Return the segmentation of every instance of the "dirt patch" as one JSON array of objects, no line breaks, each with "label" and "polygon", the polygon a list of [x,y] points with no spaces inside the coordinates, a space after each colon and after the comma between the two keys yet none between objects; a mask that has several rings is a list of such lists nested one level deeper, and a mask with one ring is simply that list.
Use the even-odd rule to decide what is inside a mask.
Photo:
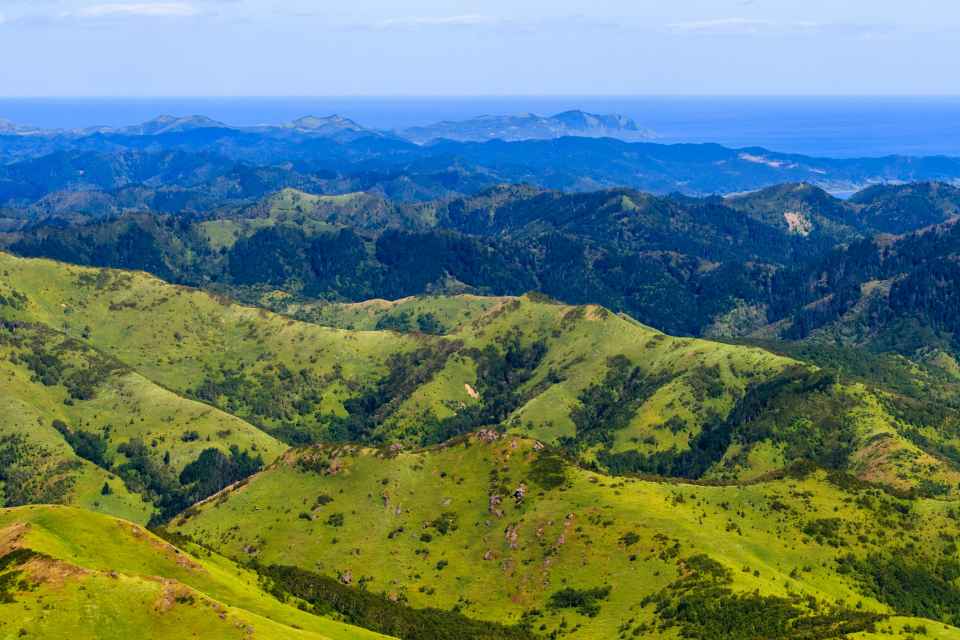
[{"label": "dirt patch", "polygon": [[154,608],[157,612],[166,613],[178,605],[191,605],[195,603],[197,599],[191,589],[175,581],[169,580],[163,580],[162,587],[160,595],[154,604]]},{"label": "dirt patch", "polygon": [[91,574],[90,571],[65,562],[43,557],[36,557],[27,562],[23,567],[24,571],[34,582],[56,587],[62,586],[69,580]]},{"label": "dirt patch", "polygon": [[195,572],[204,572],[205,570],[203,566],[196,562],[187,554],[176,547],[150,534],[138,526],[121,522],[117,524],[122,528],[129,528],[131,534],[133,538],[141,542],[145,542],[182,568]]},{"label": "dirt patch", "polygon": [[606,319],[610,316],[610,312],[602,306],[590,305],[587,310],[586,319],[590,321],[601,321]]},{"label": "dirt patch", "polygon": [[14,550],[20,548],[22,539],[31,528],[31,523],[17,522],[0,530],[0,558]]},{"label": "dirt patch", "polygon": [[789,233],[805,236],[809,236],[813,229],[813,223],[802,213],[789,211],[784,213],[784,218],[787,224]]}]

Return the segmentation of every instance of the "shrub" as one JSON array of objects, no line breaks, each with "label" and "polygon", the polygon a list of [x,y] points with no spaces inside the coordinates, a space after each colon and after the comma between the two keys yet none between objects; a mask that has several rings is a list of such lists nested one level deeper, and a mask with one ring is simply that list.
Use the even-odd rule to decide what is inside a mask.
[{"label": "shrub", "polygon": [[599,614],[600,608],[599,601],[608,599],[611,589],[610,585],[596,588],[580,590],[568,587],[552,594],[548,601],[548,606],[552,609],[576,609],[578,613],[590,617],[594,617]]}]

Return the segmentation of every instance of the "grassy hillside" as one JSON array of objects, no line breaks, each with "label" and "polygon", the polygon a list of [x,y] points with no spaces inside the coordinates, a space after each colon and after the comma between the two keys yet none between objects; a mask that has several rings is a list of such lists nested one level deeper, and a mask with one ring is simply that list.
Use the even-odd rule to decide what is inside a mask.
[{"label": "grassy hillside", "polygon": [[[954,536],[960,436],[943,404],[911,398],[933,379],[894,368],[845,376],[825,355],[786,350],[793,358],[754,347],[672,337],[598,306],[567,306],[535,294],[517,298],[438,297],[286,308],[309,323],[169,284],[142,273],[94,269],[0,255],[0,400],[12,408],[2,419],[6,503],[65,502],[145,521],[164,519],[234,482],[231,487],[171,520],[172,529],[241,562],[254,561],[271,591],[302,600],[303,607],[401,634],[434,622],[440,630],[479,624],[473,637],[585,637],[808,638],[909,636],[919,624],[944,638],[955,637],[960,598]],[[125,552],[105,545],[102,557],[64,556],[62,547],[42,545],[35,550],[94,571],[118,571],[120,583],[95,573],[97,593],[117,593],[102,610],[120,635],[127,618],[165,610],[136,604],[169,600],[165,586],[142,578],[167,571],[119,563]],[[172,574],[184,587],[183,603],[217,600],[269,637],[287,619],[232,598],[238,594]],[[162,635],[182,623],[214,635],[221,618],[205,606],[184,608],[174,619],[130,618]],[[9,519],[69,517],[35,529],[76,531],[75,519],[114,520],[63,508],[9,511]],[[79,587],[64,599],[63,615],[35,618],[18,608],[16,618],[53,626],[84,619]],[[286,451],[278,438],[308,447]],[[296,622],[305,633],[334,634]],[[934,358],[946,377],[950,361]],[[487,627],[466,618],[511,626]]]},{"label": "grassy hillside", "polygon": [[286,297],[274,294],[274,296],[266,298],[263,303],[300,320],[343,329],[364,331],[385,329],[406,332],[417,331],[429,334],[446,334],[456,331],[472,320],[480,317],[493,308],[513,298],[463,295],[449,296],[410,297],[397,300],[376,299],[357,303],[326,303],[291,301]]},{"label": "grassy hillside", "polygon": [[[924,478],[952,491],[960,479],[942,446],[952,444],[941,423],[897,408],[885,394],[860,384],[839,384],[834,375],[760,349],[671,337],[595,306],[571,307],[538,297],[485,299],[437,297],[318,308],[328,325],[399,328],[409,332],[336,329],[232,304],[202,292],[172,286],[144,274],[91,269],[0,255],[10,303],[0,310],[9,317],[53,327],[173,391],[220,407],[291,443],[342,441],[421,447],[492,425],[557,445],[585,463],[613,471],[725,480],[755,478],[805,459],[907,490],[916,490]],[[249,438],[237,446],[278,451]],[[202,443],[225,429],[212,427],[198,434]],[[183,462],[195,455],[196,445],[180,458]]]},{"label": "grassy hillside", "polygon": [[416,347],[417,339],[392,333],[357,332],[350,333],[298,322],[257,309],[234,305],[225,299],[194,290],[172,286],[146,274],[75,267],[48,261],[19,259],[0,254],[0,269],[6,276],[7,296],[23,295],[23,302],[0,308],[7,317],[45,324],[91,345],[166,388],[215,404],[264,428],[289,434],[317,426],[316,414],[343,413],[342,401],[354,386],[376,377],[388,355]]},{"label": "grassy hillside", "polygon": [[[953,422],[944,419],[943,408],[919,410],[910,398],[934,388],[919,370],[898,370],[899,386],[885,385],[882,374],[871,370],[856,378],[842,377],[835,362],[799,351],[801,358],[821,362],[827,369],[819,370],[762,350],[667,336],[598,307],[570,307],[528,298],[487,299],[430,297],[352,305],[325,305],[312,310],[315,320],[341,326],[402,326],[410,330],[426,322],[464,345],[427,381],[403,399],[374,412],[376,441],[435,442],[498,422],[512,432],[561,446],[583,461],[611,470],[721,480],[757,478],[800,460],[811,460],[906,490],[917,487],[923,479],[953,487],[957,480]],[[491,345],[500,351],[499,359],[488,350]],[[875,378],[880,388],[863,384]]]},{"label": "grassy hillside", "polygon": [[42,325],[7,323],[0,326],[0,399],[5,409],[0,415],[0,448],[11,468],[2,472],[4,501],[9,506],[33,502],[65,502],[145,523],[156,506],[143,501],[155,497],[141,476],[143,471],[130,468],[136,446],[148,448],[162,463],[162,470],[176,478],[207,449],[215,449],[229,455],[232,447],[270,463],[286,448],[280,442],[241,420],[216,409],[175,395],[160,387],[115,360]]},{"label": "grassy hillside", "polygon": [[230,249],[238,239],[250,237],[258,230],[275,226],[286,226],[296,228],[310,235],[333,230],[344,226],[359,229],[382,229],[392,226],[403,226],[416,227],[417,216],[400,216],[390,203],[381,197],[362,192],[339,195],[315,195],[291,188],[287,188],[241,211],[238,216],[205,221],[199,224],[200,231],[214,250]]},{"label": "grassy hillside", "polygon": [[257,576],[223,558],[205,552],[202,557],[180,550],[133,524],[82,510],[60,507],[24,507],[0,511],[0,638],[34,637],[39,638],[124,639],[144,636],[160,640],[186,637],[235,639],[371,640],[383,636],[303,612],[268,595],[258,585]]},{"label": "grassy hillside", "polygon": [[[704,486],[607,477],[569,466],[557,453],[529,439],[484,434],[430,450],[390,454],[351,447],[318,447],[289,455],[245,485],[189,511],[175,523],[176,529],[236,558],[253,559],[263,565],[294,565],[419,606],[454,607],[472,617],[507,622],[525,621],[544,634],[588,638],[647,637],[747,638],[758,637],[840,637],[836,630],[875,629],[870,637],[891,637],[882,632],[915,623],[885,617],[894,614],[934,618],[921,623],[945,637],[960,638],[960,631],[942,626],[959,622],[951,603],[960,595],[947,567],[955,563],[955,506],[943,501],[898,499],[840,473],[798,473],[767,482],[734,486]],[[908,571],[918,587],[932,583],[929,600],[910,600],[882,580],[887,571]],[[670,604],[686,592],[687,611]],[[824,635],[798,635],[804,624]],[[797,633],[774,633],[776,624]]]}]

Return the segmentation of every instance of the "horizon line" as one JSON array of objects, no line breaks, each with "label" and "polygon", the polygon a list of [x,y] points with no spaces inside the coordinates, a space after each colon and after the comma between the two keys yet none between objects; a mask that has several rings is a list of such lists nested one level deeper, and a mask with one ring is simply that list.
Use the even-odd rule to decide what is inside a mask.
[{"label": "horizon line", "polygon": [[632,98],[655,99],[845,99],[960,99],[960,93],[861,93],[785,94],[739,93],[735,94],[653,93],[648,94],[638,93],[609,94],[547,93],[530,94],[516,93],[437,94],[426,93],[422,94],[330,94],[326,95],[262,94],[201,95],[181,94],[155,95],[0,95],[0,100],[164,100],[171,99],[221,100],[276,99],[328,100],[345,99],[502,99],[508,98],[537,99],[627,99]]}]

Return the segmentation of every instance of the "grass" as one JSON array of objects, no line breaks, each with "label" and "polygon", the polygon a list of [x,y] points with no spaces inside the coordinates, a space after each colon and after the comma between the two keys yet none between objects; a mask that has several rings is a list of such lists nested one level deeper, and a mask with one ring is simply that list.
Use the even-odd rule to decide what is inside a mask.
[{"label": "grass", "polygon": [[[277,364],[296,372],[307,370],[318,380],[312,390],[324,393],[323,412],[343,413],[344,382],[362,383],[376,378],[389,354],[415,347],[415,339],[388,332],[349,332],[298,322],[263,310],[235,305],[202,292],[169,285],[149,275],[75,267],[48,261],[24,260],[1,254],[0,273],[5,273],[12,287],[26,294],[29,301],[23,310],[6,311],[12,317],[41,323],[84,341],[120,361],[148,379],[181,395],[189,394],[223,367],[240,370],[246,379],[275,376]],[[232,407],[223,399],[223,407],[242,417],[252,417],[241,407]],[[292,398],[280,398],[284,413],[293,416]],[[260,418],[266,426],[277,426],[279,419]]]},{"label": "grass", "polygon": [[[655,594],[680,575],[682,559],[703,551],[733,572],[735,591],[782,597],[796,594],[854,609],[893,614],[889,607],[860,593],[855,583],[838,573],[836,559],[846,553],[863,554],[891,546],[903,535],[919,547],[943,548],[940,532],[953,526],[948,504],[932,500],[901,501],[871,489],[842,489],[821,474],[739,486],[707,486],[611,478],[568,466],[565,486],[544,490],[534,481],[530,463],[540,455],[533,441],[508,435],[492,444],[473,439],[445,447],[387,457],[373,451],[324,448],[289,456],[250,483],[200,507],[195,515],[179,520],[177,530],[204,541],[232,557],[257,559],[261,564],[291,563],[335,577],[349,574],[355,582],[363,577],[369,589],[405,599],[415,606],[458,607],[468,616],[515,624],[528,611],[541,611],[534,621],[550,630],[580,625],[581,638],[613,638],[624,621],[656,623],[652,609],[641,604],[645,596]],[[547,609],[549,596],[562,588],[590,589],[611,585],[613,590],[596,618]],[[808,535],[809,523],[834,517],[843,520],[837,547]],[[457,527],[442,534],[432,523],[449,513]],[[490,495],[502,495],[501,518],[490,511]],[[511,493],[522,484],[528,488],[524,500],[516,502]],[[341,526],[327,524],[334,513],[343,514]],[[908,515],[898,515],[894,505],[907,506]]]},{"label": "grass", "polygon": [[[124,458],[116,451],[124,444],[136,438],[152,444],[160,457],[167,453],[170,467],[177,473],[211,446],[227,452],[231,445],[261,455],[268,464],[286,449],[285,445],[244,421],[214,408],[179,396],[122,367],[113,370],[96,385],[94,397],[84,400],[72,398],[63,384],[45,384],[21,361],[14,363],[12,356],[29,352],[39,338],[46,350],[57,353],[61,360],[79,368],[92,367],[96,354],[80,347],[73,347],[58,334],[27,326],[4,332],[9,343],[0,345],[0,378],[3,382],[0,400],[6,407],[0,415],[0,434],[20,434],[62,459],[77,461],[76,482],[66,502],[143,523],[148,520],[152,509],[110,472],[78,457],[53,425],[56,420],[71,428],[105,436],[108,442],[107,457],[119,462]],[[109,483],[113,493],[102,496],[103,483]]]},{"label": "grass", "polygon": [[[14,290],[27,297],[20,309],[0,309],[8,317],[41,323],[95,348],[150,381],[183,397],[203,393],[203,399],[265,431],[291,439],[291,428],[322,438],[331,415],[345,415],[344,402],[371,388],[387,374],[389,357],[445,341],[461,345],[439,370],[406,396],[392,399],[391,411],[380,419],[370,437],[381,442],[400,441],[412,446],[431,439],[430,426],[485,400],[471,395],[478,387],[476,353],[492,346],[501,350],[512,334],[525,345],[543,342],[543,357],[516,390],[517,406],[502,426],[512,432],[556,444],[578,436],[573,416],[585,391],[604,378],[611,357],[623,356],[645,376],[662,381],[622,429],[613,431],[608,449],[612,454],[636,451],[646,455],[686,449],[707,425],[728,414],[748,390],[798,365],[797,361],[759,348],[671,337],[596,306],[570,307],[531,296],[520,298],[424,297],[398,301],[319,307],[319,320],[335,326],[325,326],[235,304],[203,292],[170,285],[145,274],[83,268],[42,260],[24,260],[0,253],[0,273],[4,273],[8,298]],[[960,478],[940,452],[923,450],[915,432],[939,446],[953,443],[934,423],[932,436],[890,414],[880,392],[851,381],[833,392],[850,400],[845,419],[855,424],[857,473],[908,491],[926,477],[956,487]],[[775,436],[731,450],[706,476],[728,479],[757,477],[774,469],[785,455],[777,433],[791,425],[788,418],[768,426]],[[161,412],[143,425],[144,435],[168,444],[200,411],[184,408]],[[446,336],[368,330],[396,313],[432,317]],[[178,463],[186,461],[215,434],[232,429],[212,424],[233,420],[219,414],[197,429],[201,437],[193,447],[177,446]],[[240,446],[256,446],[275,456],[281,447],[235,422]],[[595,447],[579,451],[583,461],[597,463],[600,450]],[[118,399],[136,386],[130,378]],[[790,408],[791,416],[807,409],[798,404]],[[154,426],[159,419],[178,427]],[[139,410],[154,403],[137,400]]]},{"label": "grass", "polygon": [[239,218],[222,218],[199,223],[199,230],[214,250],[230,249],[240,238],[249,237],[261,229],[281,225],[293,227],[309,235],[337,229],[339,225],[354,223],[362,224],[366,217],[368,208],[374,208],[381,202],[373,197],[363,193],[335,195],[313,195],[291,188],[287,188],[269,197]]},{"label": "grass", "polygon": [[15,603],[5,605],[0,620],[0,637],[16,637],[23,628],[29,637],[131,638],[148,633],[153,638],[183,638],[185,629],[201,638],[285,638],[363,640],[382,636],[302,612],[295,607],[281,603],[260,589],[255,575],[222,558],[206,553],[201,557],[182,551],[131,523],[75,509],[63,507],[24,507],[0,511],[0,547],[25,548],[44,555],[22,568],[34,587],[14,593]]},{"label": "grass", "polygon": [[[832,378],[816,366],[756,347],[671,337],[596,306],[569,307],[532,295],[519,298],[423,297],[391,302],[289,307],[300,320],[166,283],[145,274],[84,268],[0,254],[0,295],[22,302],[0,308],[6,331],[26,338],[0,343],[0,434],[18,434],[67,462],[77,459],[52,420],[109,437],[108,454],[132,439],[143,439],[178,471],[209,446],[261,452],[269,468],[175,519],[175,529],[239,562],[294,565],[371,590],[412,606],[457,609],[467,616],[584,638],[665,637],[650,601],[685,575],[686,560],[704,553],[731,572],[733,592],[771,597],[812,597],[818,606],[896,616],[910,613],[866,595],[855,576],[841,572],[841,557],[922,549],[946,558],[956,556],[954,499],[960,482],[953,446],[960,438],[931,406],[910,403],[903,390],[929,379],[887,362],[868,363],[859,369],[886,372],[880,388],[854,376]],[[289,637],[273,625],[298,625],[306,635],[343,633],[263,594],[252,574],[195,546],[204,571],[190,571],[165,554],[146,553],[131,525],[67,508],[3,511],[2,522],[30,521],[31,548],[92,572],[90,589],[63,583],[64,615],[37,617],[20,608],[17,617],[34,625],[75,624],[96,607],[81,606],[82,598],[117,587],[116,599],[102,605],[102,619],[134,624],[171,634],[170,619],[217,637],[221,605],[263,637]],[[677,455],[721,429],[730,415],[742,416],[694,483],[678,479],[610,477],[595,472],[614,454]],[[80,460],[66,503],[145,522],[152,510],[105,470]],[[371,399],[366,445],[326,445],[287,451],[277,437],[302,427],[323,438],[325,423],[358,396]],[[610,405],[631,407],[623,422],[589,443],[580,437],[588,409],[602,413],[603,385],[616,367],[652,386],[635,397],[614,398]],[[439,425],[477,412],[488,402],[510,404],[507,418],[466,424],[465,431],[493,428],[500,438],[471,436],[437,448],[421,449]],[[46,350],[57,355],[64,371],[99,371],[91,396],[77,399],[66,381],[47,383],[19,354]],[[147,576],[162,576],[216,604],[172,609],[161,621],[141,605],[166,593]],[[612,591],[581,611],[550,606],[554,593],[600,593],[609,585]],[[415,329],[427,315],[436,334],[375,330],[405,316]],[[547,482],[537,466],[575,457],[582,466],[565,466],[565,480]],[[903,636],[904,618],[890,617],[864,638]],[[751,405],[752,395],[792,375],[800,382]],[[797,474],[791,463],[814,458],[835,470]],[[928,620],[929,633],[955,638],[956,630]],[[818,353],[822,364],[848,361],[849,353]],[[21,595],[32,611],[45,610],[30,592]],[[384,398],[373,393],[391,381]],[[99,495],[105,481],[115,492]]]}]

